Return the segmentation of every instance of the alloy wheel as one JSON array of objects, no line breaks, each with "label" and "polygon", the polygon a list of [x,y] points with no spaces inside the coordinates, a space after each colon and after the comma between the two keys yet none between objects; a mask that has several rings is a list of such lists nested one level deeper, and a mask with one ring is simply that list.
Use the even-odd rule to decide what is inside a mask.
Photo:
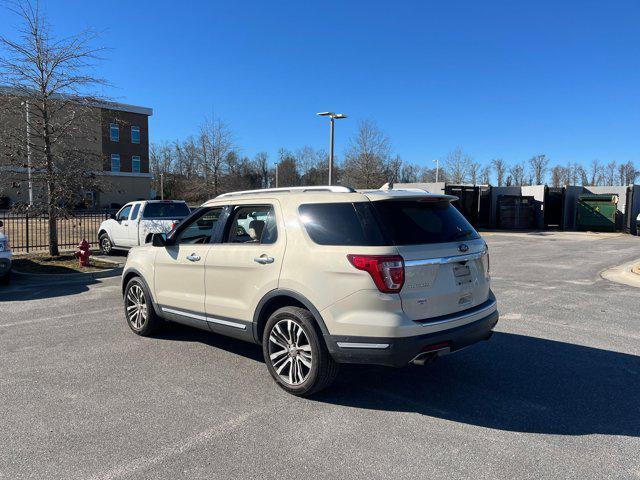
[{"label": "alloy wheel", "polygon": [[282,380],[289,385],[299,385],[307,379],[311,372],[313,361],[313,354],[311,346],[307,336],[301,325],[290,319],[283,319],[274,325],[269,335],[269,359],[275,371]]},{"label": "alloy wheel", "polygon": [[144,292],[141,286],[134,283],[128,290],[126,298],[126,312],[130,323],[135,330],[141,330],[146,324],[148,317],[148,311]]}]

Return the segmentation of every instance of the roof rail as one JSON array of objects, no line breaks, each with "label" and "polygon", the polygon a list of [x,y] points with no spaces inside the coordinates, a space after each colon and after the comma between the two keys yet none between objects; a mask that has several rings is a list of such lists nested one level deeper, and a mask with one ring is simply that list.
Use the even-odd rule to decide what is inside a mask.
[{"label": "roof rail", "polygon": [[337,193],[353,193],[357,191],[351,187],[343,186],[305,186],[301,187],[290,187],[274,188],[239,191],[226,193],[219,195],[215,198],[245,195],[259,193],[293,192],[321,191],[325,191]]}]

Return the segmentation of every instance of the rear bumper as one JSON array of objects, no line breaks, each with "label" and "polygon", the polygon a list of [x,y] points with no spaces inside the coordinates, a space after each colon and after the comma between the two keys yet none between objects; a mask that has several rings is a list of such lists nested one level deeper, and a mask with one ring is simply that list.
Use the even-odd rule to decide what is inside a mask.
[{"label": "rear bumper", "polygon": [[498,311],[493,311],[491,314],[467,324],[448,329],[416,336],[394,338],[378,337],[336,336],[331,335],[325,336],[327,346],[333,358],[339,363],[373,364],[398,367],[406,365],[429,346],[446,344],[452,353],[461,349],[483,340],[488,340],[492,334],[499,317]]}]

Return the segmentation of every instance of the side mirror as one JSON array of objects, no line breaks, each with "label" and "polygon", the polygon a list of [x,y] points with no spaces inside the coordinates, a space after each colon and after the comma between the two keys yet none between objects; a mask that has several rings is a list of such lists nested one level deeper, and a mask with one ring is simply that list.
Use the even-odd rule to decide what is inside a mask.
[{"label": "side mirror", "polygon": [[113,213],[112,212],[109,216],[110,219],[115,220],[116,220],[116,215]]},{"label": "side mirror", "polygon": [[151,242],[154,247],[163,247],[167,245],[166,233],[153,233],[151,237]]},{"label": "side mirror", "polygon": [[2,220],[0,220],[0,228],[2,228],[4,224]]}]

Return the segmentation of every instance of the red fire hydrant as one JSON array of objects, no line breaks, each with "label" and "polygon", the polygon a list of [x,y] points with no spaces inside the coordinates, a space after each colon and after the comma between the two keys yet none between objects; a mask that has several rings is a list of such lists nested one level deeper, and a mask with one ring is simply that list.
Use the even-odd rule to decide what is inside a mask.
[{"label": "red fire hydrant", "polygon": [[91,255],[91,251],[89,242],[84,238],[77,247],[73,255],[78,259],[80,267],[85,267],[89,266],[89,258]]}]

